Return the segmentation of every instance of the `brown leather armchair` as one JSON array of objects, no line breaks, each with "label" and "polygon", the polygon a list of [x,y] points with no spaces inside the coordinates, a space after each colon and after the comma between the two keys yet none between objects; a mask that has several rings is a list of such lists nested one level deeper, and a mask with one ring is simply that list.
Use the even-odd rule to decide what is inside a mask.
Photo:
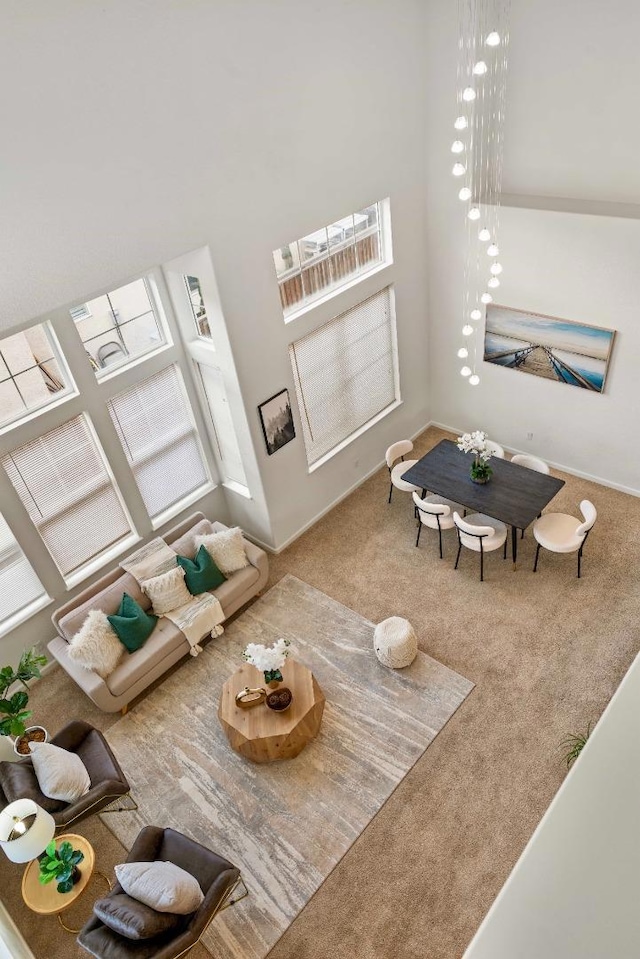
[{"label": "brown leather armchair", "polygon": [[87,769],[91,782],[90,790],[77,801],[70,804],[47,798],[41,793],[32,763],[28,758],[18,763],[0,762],[0,808],[19,798],[30,798],[53,815],[57,829],[64,829],[103,809],[116,799],[129,793],[129,784],[102,733],[84,721],[76,720],[68,724],[51,739],[52,743],[78,755]]},{"label": "brown leather armchair", "polygon": [[[178,925],[167,932],[145,939],[131,939],[108,927],[95,915],[85,924],[76,941],[87,951],[99,959],[175,959],[185,953],[195,945],[218,912],[247,895],[239,870],[228,861],[210,850],[173,829],[148,826],[141,830],[127,858],[126,862],[134,862],[162,860],[174,863],[196,878],[204,894],[204,899],[200,907],[192,914],[180,917]],[[115,900],[120,903],[125,902],[129,916],[138,912],[145,917],[153,910],[125,894],[119,883],[115,883],[110,893],[101,903]],[[245,891],[234,899],[234,892],[240,886]]]}]

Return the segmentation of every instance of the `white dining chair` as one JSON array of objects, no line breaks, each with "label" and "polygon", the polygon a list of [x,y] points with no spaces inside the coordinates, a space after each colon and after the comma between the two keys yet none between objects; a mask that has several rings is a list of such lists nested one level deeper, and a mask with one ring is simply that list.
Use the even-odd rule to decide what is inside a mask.
[{"label": "white dining chair", "polygon": [[541,459],[535,456],[527,454],[516,454],[511,457],[511,462],[535,471],[541,473],[548,475],[550,472],[549,466]]},{"label": "white dining chair", "polygon": [[452,515],[453,511],[463,511],[463,507],[436,494],[429,495],[421,498],[419,492],[413,492],[413,499],[419,520],[417,536],[415,546],[419,546],[421,531],[423,526],[438,530],[440,559],[443,559],[442,536],[442,531],[455,528]]},{"label": "white dining chair", "polygon": [[490,452],[492,457],[504,459],[505,457],[505,452],[504,448],[497,443],[490,440],[486,440],[485,445],[486,449]]},{"label": "white dining chair", "polygon": [[582,522],[572,515],[560,513],[546,513],[534,521],[533,532],[537,545],[533,572],[537,571],[538,559],[541,546],[550,551],[558,553],[578,552],[577,577],[581,577],[581,561],[583,549],[588,535],[595,523],[597,516],[596,507],[588,499],[580,502],[580,508],[583,518]]},{"label": "white dining chair", "polygon": [[507,526],[501,521],[480,513],[471,514],[462,519],[457,511],[453,512],[453,520],[457,529],[459,545],[454,569],[457,569],[461,551],[463,546],[480,554],[480,580],[483,581],[484,565],[484,554],[503,547],[503,559],[506,559],[507,541]]},{"label": "white dining chair", "polygon": [[404,456],[413,450],[413,443],[409,440],[402,440],[393,444],[387,449],[385,457],[390,476],[390,485],[388,503],[391,503],[393,491],[394,487],[404,492],[412,493],[420,488],[413,484],[409,483],[402,479],[402,474],[418,461],[415,459],[404,460]]},{"label": "white dining chair", "polygon": [[[511,462],[521,466],[546,475],[549,475],[550,471],[549,466],[541,459],[535,456],[527,454],[514,454],[511,458]],[[521,531],[521,538],[524,538],[524,528]]]}]

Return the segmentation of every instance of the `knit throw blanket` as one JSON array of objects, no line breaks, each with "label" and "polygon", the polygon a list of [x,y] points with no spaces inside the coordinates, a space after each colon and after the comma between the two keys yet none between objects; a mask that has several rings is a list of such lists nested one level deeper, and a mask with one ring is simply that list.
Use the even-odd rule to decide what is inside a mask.
[{"label": "knit throw blanket", "polygon": [[[221,624],[225,618],[221,605],[216,597],[207,592],[194,597],[188,602],[164,614],[184,635],[190,647],[190,655],[196,656],[203,650],[198,642],[209,633],[213,637],[221,635],[224,631]],[[122,561],[119,565],[134,577],[142,588],[143,581],[174,569],[176,565],[176,552],[160,538],[155,538]]]}]

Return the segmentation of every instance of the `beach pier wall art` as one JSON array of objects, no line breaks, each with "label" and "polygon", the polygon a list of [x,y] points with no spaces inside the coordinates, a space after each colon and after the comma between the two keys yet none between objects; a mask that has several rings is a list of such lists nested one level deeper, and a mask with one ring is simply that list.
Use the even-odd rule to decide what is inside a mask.
[{"label": "beach pier wall art", "polygon": [[604,389],[615,335],[615,331],[577,322],[490,304],[486,312],[484,361],[601,393]]}]

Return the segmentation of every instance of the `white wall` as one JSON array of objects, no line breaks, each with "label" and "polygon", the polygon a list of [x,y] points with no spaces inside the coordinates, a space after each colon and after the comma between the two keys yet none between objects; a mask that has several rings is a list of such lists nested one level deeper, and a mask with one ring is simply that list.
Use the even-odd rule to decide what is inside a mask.
[{"label": "white wall", "polygon": [[[10,326],[205,245],[210,249],[267,504],[272,546],[280,546],[380,462],[388,442],[415,432],[428,421],[425,210],[424,189],[424,33],[427,10],[421,0],[300,3],[295,0],[199,3],[170,0],[122,0],[103,5],[61,0],[54,9],[44,0],[29,5],[11,2],[4,19],[0,65],[4,88],[13,92],[3,103],[3,129],[13,131],[3,152],[3,232],[0,241],[0,323]],[[271,255],[272,249],[386,195],[391,198],[396,264],[377,280],[396,283],[403,407],[309,477],[296,409],[297,439],[270,458],[265,453],[256,406],[284,386],[293,387],[286,345],[307,330],[307,320],[283,324]],[[333,300],[331,316],[350,305],[351,293]]]},{"label": "white wall", "polygon": [[627,36],[640,30],[640,8],[626,0],[607,6],[570,0],[560,5],[541,0],[534,4],[513,0],[506,123],[504,187],[513,195],[510,202],[542,206],[540,210],[502,207],[498,240],[504,272],[494,298],[500,304],[619,330],[605,392],[603,396],[482,362],[483,328],[472,341],[478,352],[481,383],[474,389],[460,375],[456,351],[461,345],[463,275],[465,244],[464,210],[451,173],[451,145],[455,115],[457,10],[445,0],[433,0],[426,39],[430,89],[440,93],[428,99],[428,212],[430,307],[430,376],[433,420],[456,429],[483,428],[500,442],[513,449],[535,453],[552,462],[640,493],[637,458],[629,448],[629,436],[635,433],[635,357],[640,349],[637,309],[640,283],[637,266],[640,249],[640,222],[636,219],[551,212],[557,198],[573,197],[572,209],[599,207],[606,212],[614,201],[628,217],[640,195],[640,173],[632,160],[640,133],[628,117],[633,114],[635,56]]}]

